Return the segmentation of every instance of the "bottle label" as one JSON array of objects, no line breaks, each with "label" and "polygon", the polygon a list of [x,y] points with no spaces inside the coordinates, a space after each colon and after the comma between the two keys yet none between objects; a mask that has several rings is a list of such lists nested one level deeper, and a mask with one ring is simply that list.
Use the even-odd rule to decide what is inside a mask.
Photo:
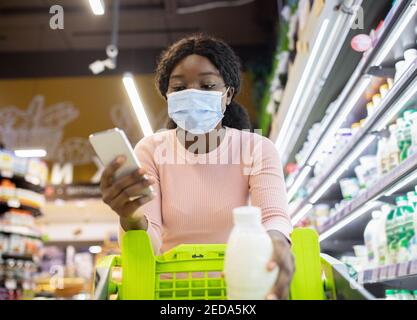
[{"label": "bottle label", "polygon": [[389,163],[389,169],[392,169],[398,166],[400,162],[399,159],[399,153],[397,152],[395,152],[390,154]]}]

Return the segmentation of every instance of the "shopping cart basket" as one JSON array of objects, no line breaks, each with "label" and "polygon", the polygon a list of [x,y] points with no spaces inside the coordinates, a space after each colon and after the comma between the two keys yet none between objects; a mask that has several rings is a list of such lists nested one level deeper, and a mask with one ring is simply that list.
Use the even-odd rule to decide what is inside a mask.
[{"label": "shopping cart basket", "polygon": [[[225,279],[220,275],[223,269],[226,244],[180,245],[159,256],[155,256],[149,237],[145,231],[129,231],[123,236],[121,256],[106,256],[98,262],[95,274],[94,299],[108,299],[115,296],[120,300],[217,300],[227,299]],[[303,300],[317,300],[343,298],[350,298],[359,299],[368,298],[360,287],[355,288],[339,263],[335,260],[330,262],[320,256],[320,250],[317,233],[313,229],[296,228],[291,235],[292,245],[292,252],[295,258],[295,270],[290,289],[290,299]],[[117,281],[113,277],[114,270],[121,269],[122,273],[121,281]],[[336,283],[343,283],[341,291],[336,288]]]}]

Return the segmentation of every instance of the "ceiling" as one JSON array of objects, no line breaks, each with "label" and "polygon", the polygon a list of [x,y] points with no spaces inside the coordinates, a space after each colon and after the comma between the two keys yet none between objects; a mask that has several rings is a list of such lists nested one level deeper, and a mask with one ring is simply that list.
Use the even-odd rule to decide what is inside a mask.
[{"label": "ceiling", "polygon": [[[95,77],[88,67],[94,60],[106,58],[105,48],[111,41],[112,19],[111,0],[106,0],[106,13],[102,16],[94,16],[87,0],[0,0],[0,108],[12,108],[15,113],[20,115],[7,138],[8,144],[3,141],[8,148],[51,148],[51,162],[62,161],[56,158],[62,149],[67,161],[77,165],[74,175],[74,181],[87,182],[98,168],[90,161],[87,165],[78,164],[69,154],[81,154],[89,144],[87,138],[91,133],[108,129],[116,126],[125,130],[134,145],[143,135],[132,112],[131,105],[122,84],[121,75],[125,70],[136,74],[136,81],[151,124],[155,131],[165,126],[167,118],[166,103],[156,91],[153,74],[158,57],[163,49],[176,40],[193,32],[204,32],[223,39],[233,47],[242,60],[244,66],[257,61],[267,65],[271,62],[277,21],[276,0],[233,0],[219,1],[197,0],[120,0],[119,53],[116,70],[108,70]],[[242,80],[242,90],[236,99],[248,109],[252,121],[256,118],[256,104],[252,99],[252,81],[249,73],[244,73]],[[53,121],[46,127],[29,120],[41,118],[32,115],[50,112],[63,105],[77,111],[77,118],[66,123],[59,113],[54,113]],[[48,25],[52,16],[49,12],[51,5],[62,5],[64,12],[64,30],[52,30]],[[235,5],[183,15],[177,11],[217,3]]]},{"label": "ceiling", "polygon": [[[251,0],[210,1],[206,0],[120,0],[120,16],[118,45],[120,52],[117,72],[122,72],[127,69],[143,73],[152,72],[157,58],[161,51],[175,40],[191,33],[204,32],[223,39],[236,49],[244,62],[257,57],[268,48],[272,49],[277,16],[276,1]],[[81,75],[90,71],[84,67],[94,59],[105,58],[105,47],[111,42],[112,19],[111,0],[106,0],[106,13],[102,16],[94,16],[86,0],[0,0],[0,77]],[[64,30],[52,30],[48,25],[52,16],[49,12],[50,6],[59,4],[64,8]],[[212,5],[220,2],[235,6],[219,8],[186,14],[177,13],[181,10],[199,5]],[[49,68],[45,68],[44,62],[49,63]]]}]

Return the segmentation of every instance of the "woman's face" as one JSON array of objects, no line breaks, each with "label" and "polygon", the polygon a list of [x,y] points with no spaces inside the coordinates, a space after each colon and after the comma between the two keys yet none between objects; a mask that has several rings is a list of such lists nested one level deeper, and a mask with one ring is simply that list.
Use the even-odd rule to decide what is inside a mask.
[{"label": "woman's face", "polygon": [[[212,91],[220,91],[224,94],[227,90],[224,81],[217,68],[205,57],[194,54],[186,57],[175,66],[170,76],[167,94],[187,89],[194,89]],[[227,105],[231,102],[234,92],[234,88],[230,87],[226,94],[222,100],[222,111],[224,112]]]}]

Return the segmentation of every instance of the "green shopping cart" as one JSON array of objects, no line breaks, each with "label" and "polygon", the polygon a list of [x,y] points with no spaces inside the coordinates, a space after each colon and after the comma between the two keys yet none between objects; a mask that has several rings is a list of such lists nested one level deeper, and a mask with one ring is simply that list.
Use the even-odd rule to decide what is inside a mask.
[{"label": "green shopping cart", "polygon": [[[99,261],[96,268],[95,277],[94,295],[95,299],[108,299],[114,295],[120,300],[222,300],[227,299],[225,279],[220,275],[223,268],[226,245],[216,244],[193,245],[189,244],[181,245],[159,256],[155,257],[150,240],[146,231],[127,231],[122,240],[121,256],[107,256]],[[325,255],[320,255],[318,236],[315,230],[306,228],[296,228],[291,235],[292,243],[292,252],[295,258],[295,266],[296,270],[290,288],[290,299],[299,300],[349,299],[369,299],[373,298],[368,292],[351,280],[343,264]],[[114,268],[123,270],[121,281],[117,281],[112,277]]]}]

